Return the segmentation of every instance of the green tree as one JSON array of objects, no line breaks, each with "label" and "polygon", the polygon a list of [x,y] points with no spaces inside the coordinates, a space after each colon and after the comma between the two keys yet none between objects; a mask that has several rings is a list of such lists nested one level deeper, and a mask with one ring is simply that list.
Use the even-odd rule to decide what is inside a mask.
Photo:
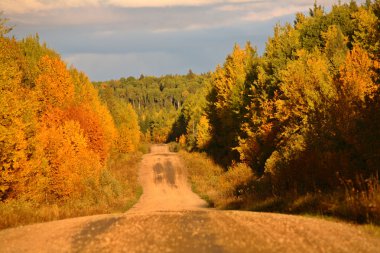
[{"label": "green tree", "polygon": [[218,66],[213,74],[211,78],[211,84],[212,88],[209,95],[209,99],[210,103],[207,112],[211,127],[212,141],[211,139],[210,148],[214,149],[213,153],[222,163],[227,164],[233,160],[238,160],[239,156],[235,149],[238,145],[238,137],[241,131],[241,125],[244,120],[244,116],[246,112],[248,86],[246,80],[251,70],[253,62],[252,58],[256,57],[256,50],[252,48],[248,42],[243,50],[236,44],[231,54],[227,57],[223,67]]},{"label": "green tree", "polygon": [[331,65],[333,73],[337,74],[341,65],[344,63],[346,54],[348,50],[347,46],[348,38],[344,36],[342,32],[338,26],[333,25],[328,28],[327,32],[322,32],[322,36],[325,42],[325,47],[324,49],[326,57],[330,60]]},{"label": "green tree", "polygon": [[364,49],[372,55],[372,58],[380,54],[380,50],[379,19],[372,10],[372,8],[366,9],[361,7],[357,12],[353,14],[357,27],[354,33],[354,43]]}]

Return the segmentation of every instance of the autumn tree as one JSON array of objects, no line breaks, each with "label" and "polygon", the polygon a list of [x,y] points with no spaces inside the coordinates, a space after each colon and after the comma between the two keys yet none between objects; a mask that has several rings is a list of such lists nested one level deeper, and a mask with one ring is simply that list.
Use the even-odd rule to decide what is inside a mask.
[{"label": "autumn tree", "polygon": [[373,11],[372,6],[368,9],[361,7],[363,8],[359,8],[358,12],[354,13],[353,16],[355,20],[357,26],[357,30],[355,30],[353,38],[354,39],[354,43],[369,52],[373,57],[377,56],[380,52],[380,46],[379,23],[379,19]]},{"label": "autumn tree", "polygon": [[0,39],[0,102],[1,106],[0,115],[0,162],[1,168],[0,199],[5,200],[15,198],[34,201],[34,203],[55,203],[81,197],[83,193],[99,183],[102,168],[108,157],[116,136],[116,132],[113,120],[106,106],[102,104],[96,91],[86,76],[72,68],[69,72],[65,64],[55,52],[40,44],[38,36],[34,37],[29,37],[21,41],[7,38],[2,35]]},{"label": "autumn tree", "polygon": [[200,119],[197,126],[197,135],[196,144],[198,149],[203,150],[207,149],[209,145],[211,138],[210,130],[210,126],[209,121],[206,116],[202,115]]},{"label": "autumn tree", "polygon": [[70,74],[67,70],[65,64],[59,59],[52,58],[48,56],[45,56],[41,58],[39,65],[40,73],[36,80],[36,95],[43,111],[48,110],[52,107],[56,107],[58,108],[65,109],[73,103],[74,93],[75,92],[73,83],[72,82]]},{"label": "autumn tree", "polygon": [[322,32],[322,36],[325,42],[325,46],[324,51],[327,58],[330,62],[332,68],[332,72],[336,75],[339,70],[340,66],[344,64],[346,54],[348,50],[347,46],[348,40],[348,38],[344,36],[343,32],[341,30],[338,26],[334,25],[333,25],[328,28],[327,32]]},{"label": "autumn tree", "polygon": [[13,29],[7,25],[8,19],[1,17],[3,16],[3,12],[0,12],[0,37],[4,37],[7,34]]},{"label": "autumn tree", "polygon": [[28,87],[32,88],[36,85],[35,82],[40,72],[39,64],[42,57],[47,56],[51,58],[60,59],[60,57],[57,53],[52,50],[48,48],[46,44],[41,45],[39,36],[37,33],[36,35],[27,37],[18,42],[19,45],[25,60],[24,73],[24,77],[23,84]]},{"label": "autumn tree", "polygon": [[34,176],[31,180],[34,186],[28,189],[29,196],[40,202],[44,202],[53,203],[60,200],[67,200],[71,198],[78,198],[83,194],[87,186],[86,183],[91,180],[98,181],[101,168],[98,155],[91,151],[88,145],[86,138],[80,125],[77,121],[68,120],[59,125],[42,126],[37,137],[39,144],[36,151],[36,154],[40,162],[34,173],[33,171]]},{"label": "autumn tree", "polygon": [[234,149],[238,144],[238,138],[240,131],[240,127],[244,118],[246,108],[248,88],[246,80],[250,73],[251,68],[253,64],[253,59],[256,55],[256,51],[247,43],[245,49],[242,49],[236,44],[233,51],[227,58],[223,67],[218,66],[212,76],[211,81],[212,88],[209,95],[210,106],[207,110],[208,116],[211,126],[211,131],[212,139],[210,143],[210,148],[214,149],[213,153],[222,163],[238,159],[238,154]]},{"label": "autumn tree", "polygon": [[9,194],[15,195],[19,192],[24,175],[23,170],[27,165],[27,150],[28,146],[27,139],[28,124],[27,119],[34,116],[28,113],[28,103],[27,92],[22,86],[22,81],[23,77],[22,66],[24,62],[18,46],[15,40],[2,37],[0,37],[0,108],[0,166],[1,170],[0,193],[0,199],[4,198]]},{"label": "autumn tree", "polygon": [[117,124],[118,132],[118,137],[116,143],[117,149],[121,152],[127,152],[125,153],[136,151],[138,147],[140,140],[140,128],[138,124],[138,120],[137,115],[133,108],[130,104],[126,104],[118,102],[115,109],[114,108],[116,117],[115,120]]},{"label": "autumn tree", "polygon": [[299,31],[295,29],[289,24],[282,26],[278,24],[274,27],[274,32],[273,36],[269,38],[266,44],[265,55],[266,64],[265,68],[267,69],[269,82],[270,86],[272,87],[270,91],[273,94],[276,89],[278,85],[280,72],[286,65],[289,60],[295,59],[297,50],[300,49],[301,45],[299,38]]},{"label": "autumn tree", "polygon": [[[85,132],[88,138],[90,138],[92,143],[98,143],[92,146],[93,150],[100,155],[103,162],[108,158],[108,155],[114,144],[117,134],[117,129],[116,131],[114,120],[107,105],[102,102],[99,97],[98,92],[84,73],[80,72],[71,67],[70,72],[71,78],[74,85],[75,93],[74,105],[72,109],[79,111],[77,116],[82,120],[78,120]],[[68,113],[69,117],[75,117],[76,113],[72,114]],[[91,128],[92,133],[87,133],[88,128]],[[89,115],[87,120],[87,114]]]}]

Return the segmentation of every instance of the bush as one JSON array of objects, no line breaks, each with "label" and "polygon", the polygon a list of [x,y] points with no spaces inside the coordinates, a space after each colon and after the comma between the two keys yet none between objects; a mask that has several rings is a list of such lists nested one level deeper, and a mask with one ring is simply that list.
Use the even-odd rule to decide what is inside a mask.
[{"label": "bush", "polygon": [[171,142],[167,145],[169,146],[169,151],[172,152],[179,152],[181,149],[181,145],[179,143],[175,142]]},{"label": "bush", "polygon": [[252,171],[246,164],[241,163],[231,166],[228,171],[221,176],[219,182],[219,202],[221,206],[228,207],[238,207],[239,203],[243,202],[244,198],[250,191],[250,185],[254,178]]},{"label": "bush", "polygon": [[101,173],[99,183],[93,182],[93,180],[88,180],[86,190],[81,196],[56,203],[39,203],[23,199],[14,199],[3,202],[0,202],[0,229],[39,222],[49,221],[59,219],[98,214],[117,212],[124,212],[134,205],[142,193],[142,189],[138,182],[138,167],[142,154],[138,153],[126,154],[114,153],[109,159],[106,167]]},{"label": "bush", "polygon": [[140,142],[139,146],[138,151],[144,154],[146,154],[150,153],[150,147],[151,145],[149,143],[145,142]]},{"label": "bush", "polygon": [[198,153],[190,153],[183,151],[179,153],[186,167],[188,172],[193,191],[199,195],[203,199],[207,201],[210,206],[215,206],[216,202],[218,203],[219,180],[221,175],[223,174],[223,169],[212,161],[206,154]]},{"label": "bush", "polygon": [[344,197],[336,198],[334,199],[342,199],[335,206],[333,209],[333,214],[339,217],[346,219],[353,220],[359,223],[372,223],[380,225],[380,189],[378,176],[372,177],[365,180],[361,177],[357,177],[355,183],[351,180],[342,181],[345,187]]},{"label": "bush", "polygon": [[233,166],[226,172],[210,158],[206,154],[198,153],[189,153],[181,150],[180,154],[188,171],[193,190],[204,199],[208,202],[210,206],[214,206],[218,208],[238,208],[248,192],[250,191],[250,186],[254,177],[250,168],[244,164],[237,164]]}]

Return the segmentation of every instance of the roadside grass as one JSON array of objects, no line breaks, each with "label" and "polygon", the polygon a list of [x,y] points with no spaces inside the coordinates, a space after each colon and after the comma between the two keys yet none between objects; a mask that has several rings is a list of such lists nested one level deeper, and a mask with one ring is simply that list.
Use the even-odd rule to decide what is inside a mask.
[{"label": "roadside grass", "polygon": [[101,175],[100,184],[94,184],[92,181],[87,183],[91,185],[90,189],[77,199],[71,199],[64,202],[50,203],[36,203],[22,198],[11,200],[4,202],[0,202],[0,229],[35,223],[82,216],[119,212],[124,212],[133,206],[138,200],[142,193],[142,189],[138,182],[138,168],[142,153],[138,152],[127,154],[113,153],[109,160]]},{"label": "roadside grass", "polygon": [[195,152],[191,153],[181,150],[179,153],[188,171],[189,177],[193,191],[209,203],[210,207],[215,207],[221,209],[236,209],[261,212],[272,212],[292,214],[309,215],[315,215],[325,217],[330,217],[358,224],[373,224],[375,231],[379,231],[377,226],[380,226],[380,187],[378,177],[374,177],[370,179],[359,181],[354,185],[351,181],[343,182],[335,191],[329,192],[323,192],[319,191],[303,194],[298,194],[297,191],[274,191],[274,186],[269,177],[257,178],[245,164],[235,164],[226,170],[219,166],[209,157],[205,154]]},{"label": "roadside grass", "polygon": [[192,186],[192,190],[208,203],[210,207],[215,207],[215,205],[218,201],[217,197],[219,189],[218,188],[218,181],[220,177],[223,173],[223,169],[212,161],[212,159],[208,158],[206,154],[200,153],[190,153],[180,150],[179,154],[183,161],[188,173],[190,182]]},{"label": "roadside grass", "polygon": [[170,142],[169,144],[168,142],[169,151],[172,152],[179,152],[181,149],[181,147],[179,143],[175,142]]},{"label": "roadside grass", "polygon": [[293,214],[310,215],[352,222],[359,224],[372,224],[375,226],[380,226],[380,203],[379,198],[380,194],[379,190],[367,192],[366,190],[360,191],[346,191],[338,190],[334,192],[326,193],[308,193],[304,195],[298,195],[293,193],[282,196],[275,196],[271,194],[269,188],[266,193],[254,191],[252,195],[247,196],[242,207],[242,209],[261,212],[275,212]]},{"label": "roadside grass", "polygon": [[147,142],[142,142],[139,144],[138,151],[142,153],[142,154],[146,154],[150,152],[150,150],[151,144]]},{"label": "roadside grass", "polygon": [[364,226],[363,224],[361,228],[365,231],[377,237],[380,237],[380,227],[379,225],[369,224],[365,224]]},{"label": "roadside grass", "polygon": [[243,195],[246,194],[246,190],[250,181],[252,180],[253,176],[251,171],[245,164],[237,164],[233,166],[227,171],[225,172],[222,167],[217,164],[205,154],[201,153],[190,153],[181,150],[179,153],[187,169],[189,175],[189,179],[192,186],[193,191],[199,195],[203,199],[208,202],[209,206],[224,209],[235,209],[240,207]]},{"label": "roadside grass", "polygon": [[302,216],[310,218],[315,218],[328,221],[337,222],[342,222],[346,223],[348,222],[351,224],[356,226],[363,231],[377,237],[380,237],[380,226],[372,223],[368,224],[359,224],[355,223],[345,220],[339,219],[338,217],[322,215],[315,214],[311,214],[305,213],[306,214],[302,214]]}]

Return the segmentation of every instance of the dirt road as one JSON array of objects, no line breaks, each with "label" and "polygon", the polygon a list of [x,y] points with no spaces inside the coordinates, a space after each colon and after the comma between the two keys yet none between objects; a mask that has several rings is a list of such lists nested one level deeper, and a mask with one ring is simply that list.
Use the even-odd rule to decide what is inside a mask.
[{"label": "dirt road", "polygon": [[177,155],[168,151],[166,146],[157,145],[152,147],[152,153],[145,155],[141,165],[140,178],[144,191],[140,200],[134,207],[124,214],[101,215],[77,218],[32,225],[0,231],[0,252],[185,252],[335,252],[380,252],[380,238],[376,237],[353,225],[297,216],[275,214],[232,211],[218,211],[205,208],[206,203],[191,191],[186,178],[186,172],[183,168]]}]

